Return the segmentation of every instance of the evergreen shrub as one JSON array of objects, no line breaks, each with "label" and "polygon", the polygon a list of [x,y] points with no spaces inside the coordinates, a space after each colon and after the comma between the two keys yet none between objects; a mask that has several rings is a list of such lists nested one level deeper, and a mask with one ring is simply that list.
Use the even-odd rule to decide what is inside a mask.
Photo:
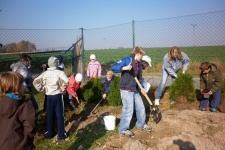
[{"label": "evergreen shrub", "polygon": [[110,87],[110,91],[107,97],[108,104],[112,106],[118,106],[122,104],[122,102],[120,94],[120,86],[119,88],[120,82],[120,77],[114,76],[114,80],[112,80]]},{"label": "evergreen shrub", "polygon": [[[102,98],[103,84],[102,84],[100,79],[98,78],[93,78],[89,79],[85,85],[81,88],[80,87],[79,94],[78,96],[83,97],[84,100],[88,103],[98,103]],[[79,95],[82,94],[82,96]]]},{"label": "evergreen shrub", "polygon": [[178,102],[179,98],[184,97],[186,98],[187,102],[189,102],[190,103],[195,101],[196,97],[196,92],[192,78],[193,78],[191,74],[187,73],[183,74],[182,71],[179,71],[176,79],[170,87],[169,92],[170,99],[176,102]]}]

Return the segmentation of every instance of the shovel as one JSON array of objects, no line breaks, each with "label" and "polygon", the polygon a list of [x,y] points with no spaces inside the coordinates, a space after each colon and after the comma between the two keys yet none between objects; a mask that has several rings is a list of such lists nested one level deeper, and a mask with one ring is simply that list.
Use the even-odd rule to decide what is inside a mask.
[{"label": "shovel", "polygon": [[102,98],[99,102],[90,113],[90,114],[94,114],[93,113],[102,101],[104,99]]},{"label": "shovel", "polygon": [[[160,112],[158,107],[153,105],[153,104],[147,94],[144,95],[148,102],[149,102],[150,106],[151,107],[150,112],[153,116],[154,121],[156,124],[160,122],[162,117],[162,116],[161,112]],[[140,89],[142,88],[141,84],[140,83],[137,78],[138,77],[134,77],[134,78]]]}]

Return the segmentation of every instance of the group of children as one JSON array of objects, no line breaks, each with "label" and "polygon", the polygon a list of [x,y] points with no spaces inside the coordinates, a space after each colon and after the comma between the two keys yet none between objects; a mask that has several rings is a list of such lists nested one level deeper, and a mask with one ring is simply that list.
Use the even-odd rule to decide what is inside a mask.
[{"label": "group of children", "polygon": [[[58,140],[65,140],[68,136],[65,131],[64,116],[64,106],[63,95],[66,91],[69,95],[69,99],[74,98],[79,104],[79,99],[76,92],[80,86],[84,76],[80,73],[74,73],[68,78],[63,71],[65,67],[62,56],[51,56],[48,60],[48,64],[43,66],[45,71],[32,81],[31,73],[29,71],[32,59],[25,54],[20,60],[20,61],[10,66],[13,72],[0,73],[0,94],[1,98],[0,103],[0,118],[1,122],[0,135],[0,144],[3,149],[12,149],[18,146],[18,148],[30,149],[34,149],[33,141],[36,129],[35,118],[35,109],[37,110],[38,106],[36,101],[31,93],[31,88],[34,84],[35,89],[40,92],[45,92],[45,105],[47,113],[47,130],[45,134],[45,138],[52,138],[54,134],[53,126],[55,115],[57,119],[58,133]],[[146,122],[146,117],[145,108],[140,94],[145,96],[148,92],[143,88],[139,88],[135,77],[141,82],[143,81],[142,72],[147,66],[151,66],[151,58],[145,54],[145,52],[141,47],[137,46],[132,51],[130,56],[124,58],[112,65],[111,70],[113,71],[108,71],[104,83],[104,92],[103,97],[105,100],[110,90],[110,85],[114,77],[114,73],[121,73],[120,88],[120,92],[123,105],[119,129],[118,128],[119,133],[129,136],[134,136],[134,133],[129,129],[131,120],[135,111],[137,120],[135,126],[139,128],[151,131],[152,129]],[[220,101],[220,95],[223,82],[223,76],[217,65],[207,62],[203,62],[200,66],[200,90],[204,96],[205,94],[212,96],[211,108],[209,109],[213,112],[216,111]],[[173,81],[177,77],[177,73],[183,67],[183,74],[187,71],[190,60],[188,56],[177,47],[172,47],[163,59],[162,72],[162,77],[156,94],[155,105],[160,105],[159,101],[168,76],[171,76]],[[92,54],[90,56],[90,61],[87,68],[87,78],[101,78],[102,66],[96,59],[96,55]],[[29,103],[22,100],[22,95],[24,90],[30,93],[33,106]],[[199,109],[203,111],[206,110],[209,98],[205,96],[200,103]]]}]

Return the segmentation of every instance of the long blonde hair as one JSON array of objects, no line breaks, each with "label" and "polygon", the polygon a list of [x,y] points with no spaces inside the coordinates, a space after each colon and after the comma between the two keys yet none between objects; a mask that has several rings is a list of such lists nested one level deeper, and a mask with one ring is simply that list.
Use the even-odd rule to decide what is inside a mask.
[{"label": "long blonde hair", "polygon": [[174,46],[175,47],[171,47],[168,53],[168,60],[170,60],[174,58],[183,59],[183,58],[182,54],[178,47]]},{"label": "long blonde hair", "polygon": [[22,75],[16,72],[4,72],[0,74],[0,96],[3,96],[7,94],[5,93],[8,93],[17,94],[21,96],[22,95],[24,91],[24,87],[23,85],[24,79]]}]

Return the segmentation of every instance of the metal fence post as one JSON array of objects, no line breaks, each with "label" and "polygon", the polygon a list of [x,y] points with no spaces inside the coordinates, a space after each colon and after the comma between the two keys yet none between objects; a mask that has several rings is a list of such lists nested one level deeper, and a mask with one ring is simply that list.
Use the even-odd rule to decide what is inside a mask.
[{"label": "metal fence post", "polygon": [[135,22],[136,21],[132,20],[132,29],[133,43],[133,49],[135,46]]}]

